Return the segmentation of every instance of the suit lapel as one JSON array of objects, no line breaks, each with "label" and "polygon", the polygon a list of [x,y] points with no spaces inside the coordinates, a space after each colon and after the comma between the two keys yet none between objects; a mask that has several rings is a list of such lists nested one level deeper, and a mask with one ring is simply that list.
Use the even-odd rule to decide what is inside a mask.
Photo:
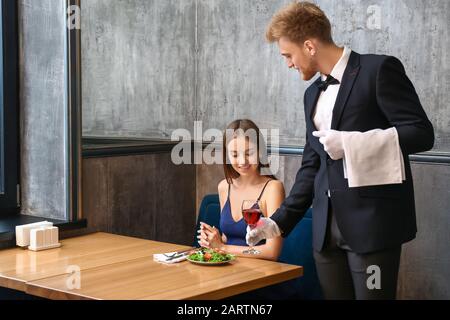
[{"label": "suit lapel", "polygon": [[313,118],[313,112],[317,104],[320,95],[320,91],[318,88],[318,84],[319,84],[321,80],[320,76],[314,83],[315,84],[311,86],[310,93],[306,102],[306,112],[307,120],[311,121],[312,122],[312,126],[317,132],[317,129],[314,123]]},{"label": "suit lapel", "polygon": [[352,50],[349,60],[348,64],[345,71],[343,75],[342,82],[340,88],[333,111],[332,121],[331,125],[331,129],[337,130],[344,110],[349,96],[360,69],[360,55]]}]

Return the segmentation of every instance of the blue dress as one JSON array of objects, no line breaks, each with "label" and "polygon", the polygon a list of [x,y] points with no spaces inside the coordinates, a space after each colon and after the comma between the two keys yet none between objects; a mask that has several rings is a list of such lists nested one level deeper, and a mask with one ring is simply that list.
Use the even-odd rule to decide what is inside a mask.
[{"label": "blue dress", "polygon": [[[246,242],[246,232],[247,224],[242,217],[239,221],[235,221],[233,217],[231,212],[230,195],[230,184],[228,188],[228,193],[227,200],[221,212],[220,221],[220,228],[222,232],[226,235],[227,239],[226,244],[230,245],[243,246],[248,246]],[[262,196],[267,185],[271,180],[268,180],[264,186],[257,200],[258,202]],[[262,240],[258,245],[265,244],[265,240]],[[258,204],[254,203],[256,204],[252,207],[259,208]]]}]

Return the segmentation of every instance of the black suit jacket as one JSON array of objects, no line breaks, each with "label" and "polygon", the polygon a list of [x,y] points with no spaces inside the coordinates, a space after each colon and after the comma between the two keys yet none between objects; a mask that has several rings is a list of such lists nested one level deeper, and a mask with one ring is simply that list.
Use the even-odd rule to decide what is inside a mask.
[{"label": "black suit jacket", "polygon": [[415,210],[413,183],[408,155],[432,149],[434,142],[434,134],[433,127],[422,107],[413,85],[406,75],[402,64],[396,57],[377,55],[361,55],[352,51],[342,81],[333,112],[331,128],[340,131],[359,131],[364,132],[374,129],[387,129],[393,127],[397,129],[405,163],[406,179],[402,184],[349,188],[348,181],[344,178],[342,160],[334,161],[328,156],[318,138],[311,135],[316,129],[312,117],[320,92],[318,88],[319,78],[306,90],[304,100],[306,127],[306,143],[301,167],[297,173],[294,185],[289,195],[272,217],[286,236],[303,217],[309,207],[313,205],[313,247],[317,252],[323,249],[327,226],[327,218],[329,201],[327,193],[331,191],[331,203],[336,220],[343,237],[352,249],[358,253],[368,253],[399,245],[414,238],[417,232]]}]

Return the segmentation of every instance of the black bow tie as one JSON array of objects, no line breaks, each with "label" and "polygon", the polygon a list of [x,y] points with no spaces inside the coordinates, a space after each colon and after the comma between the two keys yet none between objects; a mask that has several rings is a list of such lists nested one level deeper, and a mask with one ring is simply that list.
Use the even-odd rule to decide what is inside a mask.
[{"label": "black bow tie", "polygon": [[334,78],[330,75],[328,75],[325,81],[320,81],[318,85],[318,88],[323,91],[326,91],[329,85],[333,85],[340,84],[340,82],[336,79]]}]

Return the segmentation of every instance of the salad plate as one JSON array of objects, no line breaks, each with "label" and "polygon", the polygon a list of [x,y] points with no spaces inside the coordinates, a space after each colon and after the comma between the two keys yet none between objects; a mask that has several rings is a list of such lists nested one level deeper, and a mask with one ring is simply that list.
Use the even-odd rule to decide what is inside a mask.
[{"label": "salad plate", "polygon": [[236,259],[235,255],[230,254],[217,250],[209,249],[205,248],[201,248],[201,249],[194,251],[186,257],[188,261],[194,264],[203,265],[220,265],[227,264]]}]

